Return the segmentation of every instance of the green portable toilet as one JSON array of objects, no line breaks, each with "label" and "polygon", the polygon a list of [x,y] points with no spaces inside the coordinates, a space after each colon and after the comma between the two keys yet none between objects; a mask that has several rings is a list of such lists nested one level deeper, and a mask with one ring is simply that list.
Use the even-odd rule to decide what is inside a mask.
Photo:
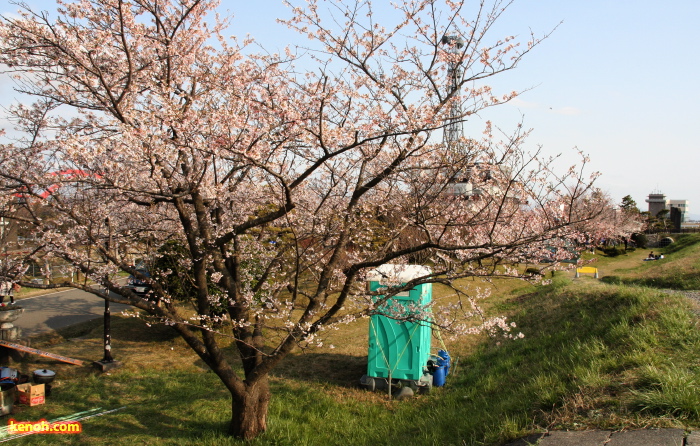
[{"label": "green portable toilet", "polygon": [[[430,376],[427,372],[427,363],[430,358],[431,336],[431,326],[424,322],[397,321],[383,314],[376,314],[370,318],[367,375],[362,377],[361,383],[370,389],[385,388],[391,375],[391,380],[403,380],[413,387],[429,386]],[[404,285],[413,279],[431,274],[429,267],[418,265],[399,265],[385,264],[372,271],[367,278],[369,291],[374,292],[390,286]],[[391,298],[381,309],[393,309],[401,312],[406,311],[409,305],[426,305],[432,301],[432,284],[420,284],[408,291],[401,292]],[[375,301],[381,299],[382,295],[374,296]]]}]

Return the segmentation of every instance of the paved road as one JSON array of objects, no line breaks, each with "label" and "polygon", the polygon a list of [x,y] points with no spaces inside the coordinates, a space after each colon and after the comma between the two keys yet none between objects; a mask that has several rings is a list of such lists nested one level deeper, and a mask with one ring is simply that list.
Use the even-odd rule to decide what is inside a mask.
[{"label": "paved road", "polygon": [[600,430],[578,431],[552,431],[546,434],[536,434],[509,444],[506,446],[528,446],[532,445],[545,446],[700,446],[700,432],[692,432],[688,434],[682,429],[640,429],[617,432]]},{"label": "paved road", "polygon": [[[104,301],[98,297],[84,291],[73,289],[63,291],[58,291],[38,296],[25,298],[16,302],[25,309],[24,314],[13,324],[22,329],[22,336],[26,337],[104,316]],[[110,303],[110,309],[113,315],[129,307],[125,305]]]}]

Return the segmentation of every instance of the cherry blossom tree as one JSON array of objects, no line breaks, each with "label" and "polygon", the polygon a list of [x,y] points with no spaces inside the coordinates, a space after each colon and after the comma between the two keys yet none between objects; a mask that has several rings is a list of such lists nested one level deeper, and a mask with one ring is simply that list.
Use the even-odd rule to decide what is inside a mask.
[{"label": "cherry blossom tree", "polygon": [[643,218],[639,213],[617,205],[609,195],[600,189],[594,188],[589,193],[581,197],[578,203],[572,206],[576,211],[589,215],[594,212],[596,216],[578,224],[578,229],[589,237],[591,243],[596,244],[602,241],[609,242],[613,244],[624,243],[626,250],[631,236],[644,228]]},{"label": "cherry blossom tree", "polygon": [[[460,1],[400,0],[390,14],[380,17],[369,1],[308,1],[304,8],[291,7],[287,25],[308,39],[304,48],[288,48],[284,54],[257,53],[249,41],[223,37],[229,21],[214,17],[215,0],[60,0],[57,18],[20,4],[20,15],[4,17],[0,26],[0,61],[17,80],[17,91],[35,100],[10,110],[16,127],[0,148],[0,208],[35,229],[40,253],[63,259],[86,277],[122,298],[78,281],[70,284],[112,301],[132,305],[145,317],[170,325],[217,375],[232,395],[231,435],[251,439],[266,430],[270,371],[295,349],[322,345],[323,330],[370,315],[381,307],[365,289],[364,277],[380,264],[420,261],[430,266],[432,273],[391,289],[384,299],[419,283],[438,282],[448,285],[463,277],[521,276],[514,264],[536,258],[559,242],[584,239],[581,223],[593,220],[601,209],[579,205],[591,191],[593,178],[574,168],[560,173],[523,147],[526,134],[519,126],[511,136],[495,135],[489,124],[478,138],[462,138],[456,146],[441,143],[446,122],[462,122],[482,110],[511,100],[517,93],[496,94],[485,84],[488,78],[512,69],[542,38],[491,37],[491,30],[510,2],[483,0],[472,12]],[[438,326],[455,336],[486,330],[511,330],[503,318],[484,319],[474,296],[459,294],[448,305],[416,309],[410,317]],[[122,270],[150,282],[149,295],[137,295],[114,278]],[[146,276],[134,266],[134,255],[167,265]],[[232,362],[222,352],[221,340],[233,338],[239,359]],[[441,42],[446,34],[459,35],[464,46],[454,47]],[[472,194],[450,193],[456,181],[468,183]],[[461,78],[449,81],[449,66],[461,66]],[[183,279],[174,287],[173,274]]]}]

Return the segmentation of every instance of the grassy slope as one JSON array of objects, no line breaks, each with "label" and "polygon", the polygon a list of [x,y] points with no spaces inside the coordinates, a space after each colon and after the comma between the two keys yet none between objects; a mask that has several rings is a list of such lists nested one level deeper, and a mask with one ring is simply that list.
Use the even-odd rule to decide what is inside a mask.
[{"label": "grassy slope", "polygon": [[[338,348],[295,354],[275,373],[268,434],[251,443],[255,445],[426,444],[497,444],[530,432],[551,428],[670,426],[700,428],[700,373],[697,366],[700,356],[700,336],[692,303],[680,296],[665,294],[649,288],[605,284],[588,277],[571,282],[572,273],[559,273],[553,285],[536,289],[510,283],[507,291],[493,298],[493,311],[510,314],[527,337],[517,341],[473,338],[448,345],[453,357],[461,358],[446,387],[405,402],[387,401],[386,396],[357,389],[357,381],[365,369],[367,327],[361,323],[330,335],[327,344],[334,343]],[[231,401],[218,381],[187,348],[164,327],[148,329],[134,319],[114,320],[114,355],[126,365],[109,375],[97,375],[87,370],[30,357],[21,367],[25,372],[44,366],[59,372],[54,394],[45,405],[32,408],[17,407],[16,420],[47,419],[97,407],[110,408],[128,406],[118,413],[85,421],[83,434],[76,436],[36,436],[15,441],[19,444],[238,444],[224,436]],[[597,264],[605,274],[617,276],[616,283],[643,281],[659,270],[675,276],[700,260],[700,243],[692,238],[667,251],[667,260],[641,263],[646,251],[611,260],[601,258]],[[66,333],[65,337],[82,336],[77,340],[53,345],[47,349],[80,358],[101,358],[100,328],[87,326],[84,332]]]},{"label": "grassy slope", "polygon": [[[700,290],[700,243],[698,234],[686,234],[678,237],[675,243],[661,251],[666,255],[664,259],[656,261],[640,261],[626,268],[619,268],[614,274],[604,278],[608,283],[631,284],[659,288],[665,288],[681,290]],[[647,255],[647,249],[634,257],[642,259]]]}]

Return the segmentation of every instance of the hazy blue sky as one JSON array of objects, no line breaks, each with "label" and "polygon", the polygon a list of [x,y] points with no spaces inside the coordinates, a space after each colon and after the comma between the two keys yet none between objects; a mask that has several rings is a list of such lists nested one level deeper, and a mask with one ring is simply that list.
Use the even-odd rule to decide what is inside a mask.
[{"label": "hazy blue sky", "polygon": [[[562,153],[571,160],[574,146],[590,156],[592,169],[603,173],[598,184],[618,202],[627,194],[631,194],[642,210],[647,210],[645,199],[651,191],[660,190],[670,199],[689,199],[692,216],[700,220],[700,144],[695,134],[700,128],[698,105],[700,101],[699,73],[700,67],[700,0],[516,0],[502,19],[495,34],[528,36],[530,30],[540,35],[559,25],[558,29],[516,69],[491,83],[498,92],[530,89],[513,102],[483,114],[464,127],[467,132],[480,132],[486,118],[507,130],[523,118],[525,127],[534,129],[528,144],[534,149],[540,144],[547,155]],[[254,1],[224,1],[221,9],[230,9],[235,15],[230,33],[241,37],[249,33],[272,52],[292,43],[295,35],[274,22],[275,18],[289,16],[281,0],[258,0]],[[13,97],[6,77],[0,79],[1,102],[6,104]],[[27,0],[27,3],[40,9],[53,9],[53,2],[45,0]],[[0,13],[12,13],[16,8],[5,0],[0,6]],[[387,0],[375,3],[388,5]]]}]

